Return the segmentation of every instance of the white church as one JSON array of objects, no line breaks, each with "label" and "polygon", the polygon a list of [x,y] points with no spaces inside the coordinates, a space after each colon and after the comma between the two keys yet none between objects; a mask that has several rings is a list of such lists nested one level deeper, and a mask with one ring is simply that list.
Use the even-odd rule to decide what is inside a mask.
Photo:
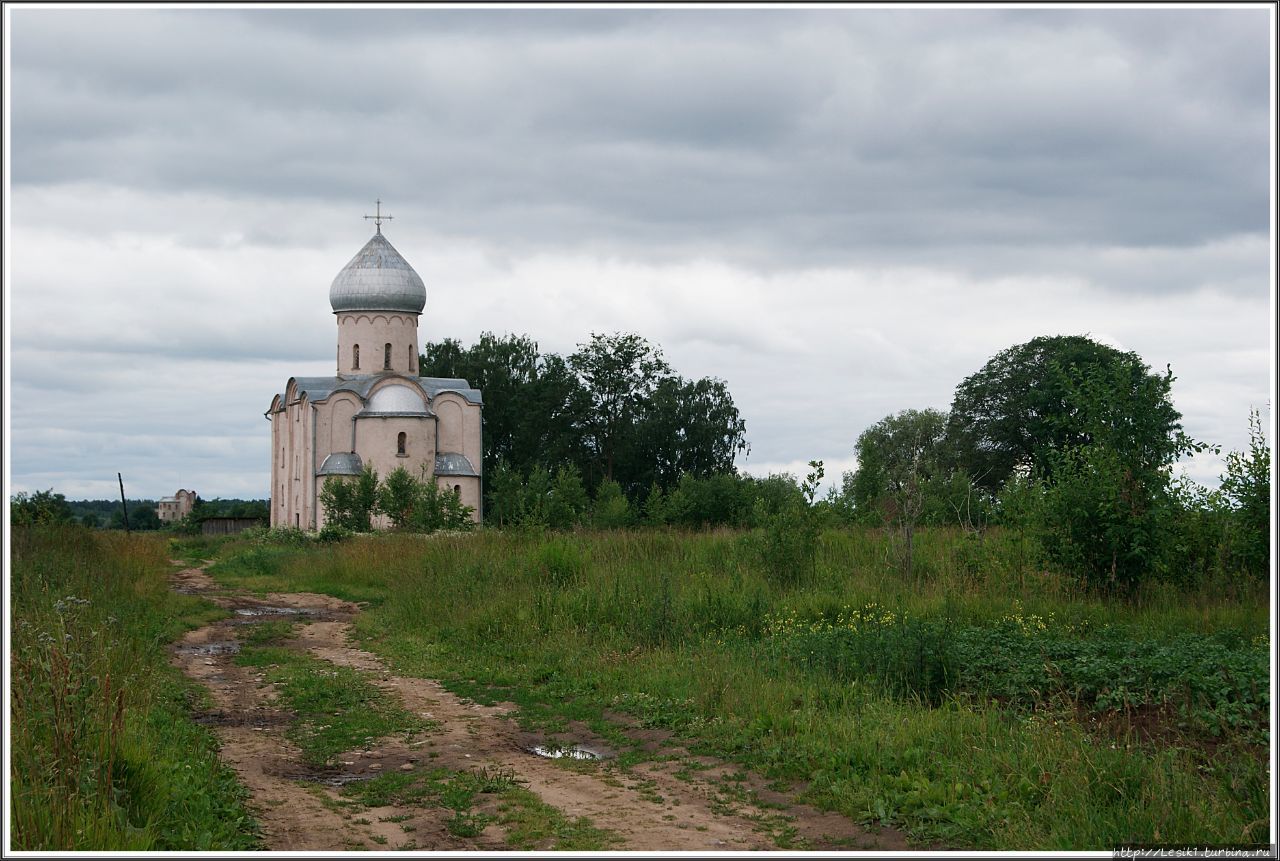
[{"label": "white church", "polygon": [[366,466],[373,466],[381,479],[400,466],[416,478],[426,478],[457,494],[479,523],[481,492],[481,393],[461,379],[419,377],[418,320],[425,307],[426,293],[422,279],[381,233],[380,201],[374,236],[334,278],[328,296],[338,327],[335,377],[292,377],[265,414],[272,426],[271,525],[316,530],[324,527],[325,515],[318,497],[324,482],[334,478],[359,475]]}]

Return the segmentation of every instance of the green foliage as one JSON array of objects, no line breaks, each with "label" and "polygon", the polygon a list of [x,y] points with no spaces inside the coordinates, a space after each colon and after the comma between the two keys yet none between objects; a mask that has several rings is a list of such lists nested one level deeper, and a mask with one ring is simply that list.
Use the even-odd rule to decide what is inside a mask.
[{"label": "green foliage", "polygon": [[360,476],[328,476],[320,490],[318,498],[325,513],[325,521],[343,529],[355,532],[368,532],[372,530],[372,517],[378,511],[379,491],[379,478],[372,465],[366,465]]},{"label": "green foliage", "polygon": [[592,510],[592,523],[598,529],[615,529],[630,526],[634,521],[628,501],[617,482],[605,478],[599,485]]},{"label": "green foliage", "polygon": [[421,483],[403,467],[397,467],[388,474],[377,487],[377,510],[388,518],[393,528],[405,528],[413,514],[419,498]]},{"label": "green foliage", "polygon": [[12,849],[63,854],[70,851],[247,850],[258,848],[257,830],[244,805],[246,793],[218,758],[216,738],[190,719],[198,691],[170,665],[167,644],[188,628],[207,622],[218,612],[200,600],[168,590],[167,542],[157,536],[92,533],[82,527],[47,525],[13,529],[10,588],[14,622],[10,643],[10,804]]},{"label": "green foliage", "polygon": [[667,507],[667,499],[661,487],[654,483],[651,487],[641,506],[641,515],[643,524],[649,526],[663,526],[669,522]]},{"label": "green foliage", "polygon": [[883,523],[897,530],[901,535],[900,562],[904,575],[910,577],[914,574],[914,531],[920,523],[939,525],[958,522],[970,528],[980,528],[986,521],[985,493],[976,489],[966,473],[954,469],[948,446],[946,414],[932,409],[908,410],[887,417],[862,433],[854,446],[859,465],[846,482],[846,492],[856,521],[868,525]]},{"label": "green foliage", "polygon": [[640,455],[627,484],[636,489],[652,483],[671,488],[684,474],[702,478],[732,472],[736,454],[750,451],[745,439],[745,423],[741,418],[726,384],[720,380],[711,378],[689,381],[673,376],[659,378],[644,406],[643,418],[638,424],[636,435]]},{"label": "green foliage", "polygon": [[1231,510],[1228,541],[1230,553],[1240,568],[1258,577],[1265,577],[1270,569],[1270,529],[1271,451],[1266,439],[1259,411],[1253,410],[1249,416],[1250,440],[1248,453],[1230,452],[1226,459],[1226,471],[1221,480],[1221,491]]},{"label": "green foliage", "polygon": [[468,531],[475,525],[471,517],[473,510],[461,502],[459,495],[449,489],[441,487],[432,480],[426,480],[419,483],[406,528],[413,532],[429,533],[437,531]]},{"label": "green foliage", "polygon": [[766,573],[773,582],[784,585],[792,585],[811,581],[815,575],[820,529],[819,515],[812,507],[817,488],[824,476],[823,461],[809,461],[810,471],[800,489],[800,497],[786,496],[774,500],[775,506],[771,511],[768,495],[761,495],[755,499],[755,518],[762,528],[753,538],[757,552]]},{"label": "green foliage", "polygon": [[63,494],[54,492],[50,489],[33,493],[19,492],[10,498],[10,519],[11,527],[51,524],[68,524],[76,519]]},{"label": "green foliage", "polygon": [[[1131,365],[1095,365],[1065,368],[1052,362],[1047,375],[1064,397],[1063,405],[1080,440],[1070,447],[1049,451],[1042,456],[1043,476],[1036,526],[1039,540],[1050,562],[1063,572],[1077,576],[1093,587],[1129,593],[1144,579],[1170,576],[1176,569],[1176,507],[1171,490],[1170,467],[1181,455],[1206,448],[1171,428],[1168,410],[1154,409],[1154,404],[1166,404],[1172,376],[1154,377]],[[1058,417],[1055,423],[1064,424],[1068,418]]]},{"label": "green foliage", "polygon": [[217,498],[210,500],[197,496],[190,513],[180,521],[172,526],[173,531],[190,535],[200,534],[205,521],[215,518],[231,518],[256,519],[265,524],[269,523],[270,517],[269,500],[250,500]]},{"label": "green foliage", "polygon": [[1257,685],[1268,669],[1269,651],[1265,643],[1246,643],[1228,631],[1210,636],[1186,633],[1159,640],[1148,639],[1132,627],[1070,622],[1023,611],[1017,603],[1007,615],[975,625],[943,616],[919,616],[872,603],[813,618],[771,617],[765,621],[766,643],[789,661],[808,667],[818,667],[842,682],[868,681],[897,696],[916,697],[937,704],[947,696],[962,693],[998,698],[1001,702],[1030,709],[1056,701],[1071,701],[1100,714],[1146,707],[1172,709],[1184,726],[1218,738],[1232,733],[1252,735],[1258,743],[1265,743],[1270,688]]},{"label": "green foliage", "polygon": [[1127,594],[1148,577],[1168,574],[1170,558],[1166,551],[1171,545],[1172,505],[1160,488],[1145,487],[1119,454],[1109,447],[1094,444],[1069,450],[1055,458],[1054,481],[1043,486],[1036,522],[1038,540],[1052,564],[1062,572],[1079,577],[1093,587]]},{"label": "green foliage", "polygon": [[582,522],[590,503],[579,469],[574,465],[559,467],[551,486],[546,505],[546,524],[553,529],[568,529]]},{"label": "green foliage", "polygon": [[611,336],[593,334],[589,343],[583,344],[568,359],[569,366],[580,380],[587,395],[585,411],[580,418],[585,448],[588,454],[588,474],[613,479],[615,462],[632,454],[628,449],[638,443],[631,432],[639,423],[660,379],[671,375],[671,369],[659,350],[637,335],[616,333]]},{"label": "green foliage", "polygon": [[385,515],[394,529],[428,533],[440,530],[464,530],[472,528],[471,508],[463,504],[457,494],[425,476],[416,479],[401,466],[393,470],[380,482],[372,466],[367,466],[361,476],[354,480],[346,477],[330,477],[320,492],[320,501],[325,511],[325,526],[318,538],[325,541],[339,540],[353,532],[371,531],[373,515]]},{"label": "green foliage", "polygon": [[517,525],[521,518],[523,498],[523,480],[519,472],[510,466],[506,460],[499,458],[491,469],[487,471],[486,484],[488,489],[485,510],[485,515],[489,524],[503,528]]},{"label": "green foliage", "polygon": [[[1095,429],[1107,425],[1116,436],[1129,427],[1128,451],[1161,450],[1178,438],[1180,416],[1170,401],[1171,374],[1155,376],[1136,353],[1119,351],[1082,336],[1043,336],[1002,351],[957,386],[948,421],[948,439],[957,465],[972,476],[976,485],[994,493],[1017,471],[1034,471],[1052,479],[1053,457],[1095,441]],[[1107,386],[1083,402],[1074,392],[1085,378]]]},{"label": "green foliage", "polygon": [[[128,526],[130,530],[149,531],[160,529],[163,525],[158,516],[155,503],[148,501],[139,501],[137,505],[130,503],[128,507]],[[113,529],[125,529],[125,523],[124,512],[117,503],[111,516],[108,526]]]},{"label": "green foliage", "polygon": [[924,505],[926,485],[946,468],[943,455],[947,416],[937,410],[927,409],[922,411],[908,410],[886,417],[860,434],[854,448],[858,464],[851,478],[850,491],[859,522],[874,526],[885,518],[896,525],[908,521],[917,522]]},{"label": "green foliage", "polygon": [[527,337],[508,336],[501,339],[485,332],[478,343],[466,349],[454,340],[428,345],[421,361],[422,374],[466,378],[486,392],[484,423],[484,468],[488,483],[486,521],[506,525],[521,521],[527,526],[548,525],[561,529],[567,513],[557,505],[550,512],[524,498],[525,511],[508,494],[523,495],[514,485],[514,476],[529,477],[538,466],[557,476],[560,468],[575,467],[584,486],[596,486],[601,479],[616,480],[634,505],[653,483],[670,490],[684,473],[701,478],[732,471],[735,455],[748,449],[744,424],[723,381],[710,378],[689,381],[675,375],[658,348],[636,334],[594,335],[567,358],[539,353],[537,344]]},{"label": "green foliage", "polygon": [[330,543],[340,541],[350,537],[356,533],[343,527],[333,523],[327,523],[316,533],[316,540],[321,543]]}]

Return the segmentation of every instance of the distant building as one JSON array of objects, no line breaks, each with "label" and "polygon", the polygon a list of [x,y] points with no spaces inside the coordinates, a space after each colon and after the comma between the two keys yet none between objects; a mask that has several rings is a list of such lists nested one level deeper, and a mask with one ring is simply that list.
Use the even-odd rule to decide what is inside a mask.
[{"label": "distant building", "polygon": [[161,523],[173,523],[181,520],[191,513],[198,494],[193,490],[179,489],[173,496],[160,499],[157,506],[157,515]]},{"label": "distant building", "polygon": [[418,319],[425,306],[426,290],[421,278],[380,232],[380,215],[376,234],[335,277],[328,295],[338,328],[336,377],[292,377],[264,415],[272,422],[271,525],[319,530],[326,520],[318,497],[324,482],[336,476],[358,476],[366,466],[373,466],[381,478],[401,466],[416,478],[426,478],[457,494],[479,522],[481,487],[481,394],[464,380],[419,377]]}]

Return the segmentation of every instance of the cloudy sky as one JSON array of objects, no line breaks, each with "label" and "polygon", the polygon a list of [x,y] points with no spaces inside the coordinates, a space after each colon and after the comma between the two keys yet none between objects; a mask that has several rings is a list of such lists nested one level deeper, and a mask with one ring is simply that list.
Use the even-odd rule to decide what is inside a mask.
[{"label": "cloudy sky", "polygon": [[[568,352],[594,332],[634,331],[659,344],[681,375],[724,378],[746,422],[751,451],[739,466],[759,475],[825,459],[829,477],[853,466],[852,443],[866,426],[902,408],[948,408],[955,385],[1003,348],[1046,334],[1086,334],[1175,371],[1174,400],[1194,438],[1244,449],[1250,407],[1270,409],[1272,347],[1269,9],[465,9],[16,9],[9,4],[5,280],[7,464],[11,491],[52,488],[74,499],[111,497],[120,471],[130,496],[154,497],[192,486],[206,498],[268,495],[269,425],[262,414],[291,375],[332,373],[336,328],[326,299],[330,280],[368,238],[375,197],[394,218],[384,232],[428,284],[422,338],[474,341],[481,331],[529,334],[547,351]],[[1208,456],[1186,466],[1195,478],[1215,483],[1222,464]]]}]

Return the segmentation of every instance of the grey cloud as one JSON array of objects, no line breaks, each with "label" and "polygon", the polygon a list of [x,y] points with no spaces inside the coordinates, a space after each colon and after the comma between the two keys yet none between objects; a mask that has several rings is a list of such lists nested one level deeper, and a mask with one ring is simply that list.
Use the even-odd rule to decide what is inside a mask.
[{"label": "grey cloud", "polygon": [[[428,224],[498,242],[547,246],[567,236],[627,253],[688,253],[703,244],[766,263],[903,260],[923,245],[953,247],[956,255],[980,262],[984,249],[1065,242],[1169,245],[1265,231],[1267,220],[1266,34],[1257,16],[1153,10],[1128,16],[836,11],[728,13],[569,14],[421,13],[202,12],[15,13],[13,170],[17,185],[87,179],[136,187],[286,197],[299,202],[363,201],[372,186],[407,197]],[[1138,37],[1146,24],[1158,33],[1150,45]]]},{"label": "grey cloud", "polygon": [[368,236],[362,216],[379,195],[397,218],[386,230],[429,282],[422,338],[473,337],[483,328],[525,332],[561,352],[594,331],[633,328],[664,345],[681,374],[725,378],[747,420],[753,463],[845,458],[861,428],[904,407],[947,406],[954,384],[1001,348],[1062,327],[1125,338],[1157,367],[1170,360],[1181,379],[1174,392],[1198,435],[1242,438],[1245,404],[1261,390],[1267,333],[1258,318],[1269,288],[1269,15],[1263,10],[789,10],[363,10],[21,9],[12,11],[10,299],[15,480],[86,488],[120,462],[158,495],[178,483],[168,470],[205,475],[223,496],[266,483],[265,404],[290,375],[331,368],[332,320],[325,302],[330,278]]}]

